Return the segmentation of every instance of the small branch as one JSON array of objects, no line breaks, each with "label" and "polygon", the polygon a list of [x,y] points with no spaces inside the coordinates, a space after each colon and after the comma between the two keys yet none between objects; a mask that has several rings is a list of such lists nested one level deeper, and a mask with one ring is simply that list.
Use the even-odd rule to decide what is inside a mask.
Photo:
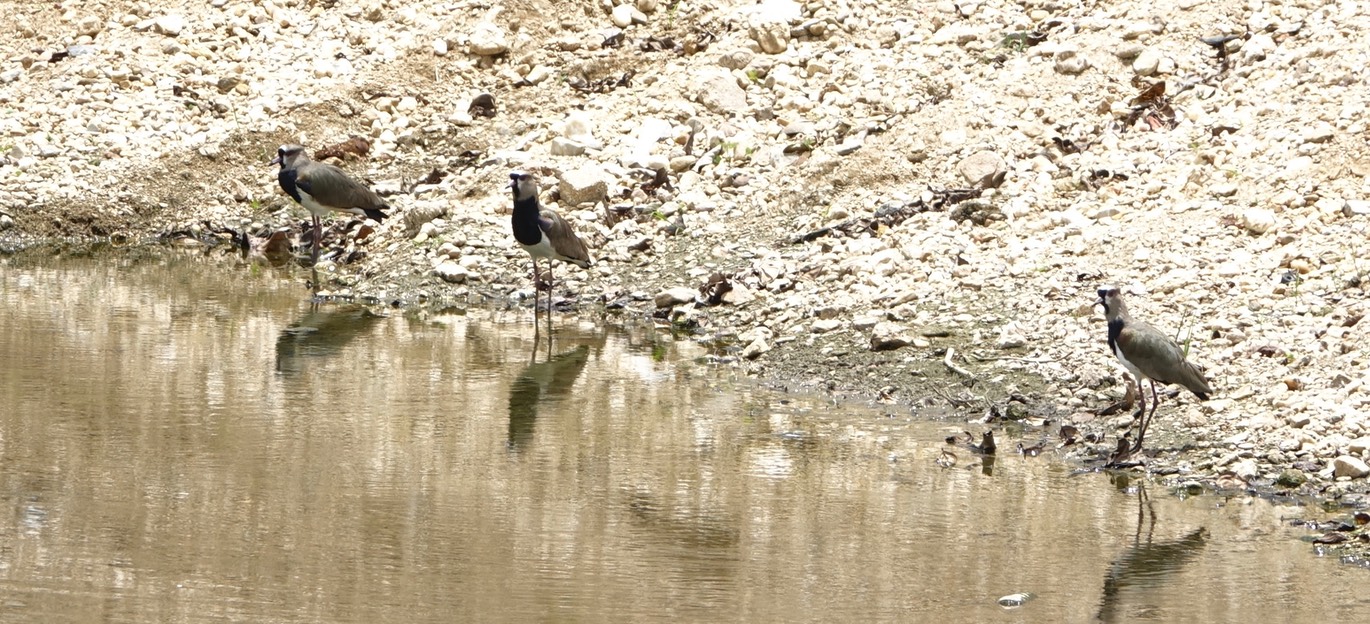
[{"label": "small branch", "polygon": [[965,369],[956,365],[951,361],[955,353],[954,348],[948,347],[943,362],[944,366],[951,371],[955,373],[970,379],[975,379],[975,375],[974,375]]}]

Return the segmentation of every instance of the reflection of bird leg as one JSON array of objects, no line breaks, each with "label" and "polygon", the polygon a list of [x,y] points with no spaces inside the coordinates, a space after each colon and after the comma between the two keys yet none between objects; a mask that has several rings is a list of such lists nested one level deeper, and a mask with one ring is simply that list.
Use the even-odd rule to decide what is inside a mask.
[{"label": "reflection of bird leg", "polygon": [[321,240],[322,236],[321,219],[318,215],[313,215],[313,237],[312,244],[311,263],[316,265],[320,255]]}]

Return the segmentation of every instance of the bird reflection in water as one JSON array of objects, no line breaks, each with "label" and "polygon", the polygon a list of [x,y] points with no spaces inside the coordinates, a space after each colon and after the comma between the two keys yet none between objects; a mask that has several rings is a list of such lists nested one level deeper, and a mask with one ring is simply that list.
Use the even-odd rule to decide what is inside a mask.
[{"label": "bird reflection in water", "polygon": [[1098,616],[1100,622],[1121,622],[1135,619],[1136,613],[1127,613],[1123,610],[1125,595],[1175,582],[1174,577],[1182,568],[1201,554],[1205,548],[1208,537],[1207,528],[1199,527],[1177,539],[1157,541],[1153,538],[1156,526],[1156,515],[1144,486],[1137,484],[1138,505],[1137,528],[1132,546],[1113,562],[1104,579],[1102,600]]},{"label": "bird reflection in water", "polygon": [[276,369],[278,373],[293,375],[301,372],[310,358],[324,358],[338,354],[347,343],[371,330],[376,323],[384,318],[359,305],[326,306],[312,302],[308,312],[280,332],[276,342]]},{"label": "bird reflection in water", "polygon": [[509,395],[509,418],[507,443],[510,450],[519,451],[532,437],[539,403],[545,401],[555,401],[568,394],[589,359],[590,347],[583,344],[569,351],[554,355],[541,362],[536,361],[538,343],[535,339],[532,361],[511,384]]}]

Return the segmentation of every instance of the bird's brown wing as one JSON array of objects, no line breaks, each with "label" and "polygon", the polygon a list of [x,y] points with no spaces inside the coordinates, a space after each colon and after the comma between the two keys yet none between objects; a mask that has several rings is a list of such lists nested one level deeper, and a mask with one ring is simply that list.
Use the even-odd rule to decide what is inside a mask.
[{"label": "bird's brown wing", "polygon": [[1187,361],[1182,347],[1160,331],[1143,322],[1133,321],[1123,328],[1117,339],[1120,348],[1125,354],[1128,361],[1150,379],[1167,384],[1179,384],[1205,399],[1212,391],[1202,372],[1193,364]]},{"label": "bird's brown wing", "polygon": [[311,162],[299,169],[296,179],[296,185],[310,195],[317,202],[322,205],[339,209],[379,210],[388,207],[385,201],[370,189],[353,179],[338,167],[325,163]]},{"label": "bird's brown wing", "polygon": [[590,266],[591,260],[586,245],[573,230],[572,226],[553,210],[543,209],[540,214],[542,230],[555,251],[559,256],[584,268]]}]

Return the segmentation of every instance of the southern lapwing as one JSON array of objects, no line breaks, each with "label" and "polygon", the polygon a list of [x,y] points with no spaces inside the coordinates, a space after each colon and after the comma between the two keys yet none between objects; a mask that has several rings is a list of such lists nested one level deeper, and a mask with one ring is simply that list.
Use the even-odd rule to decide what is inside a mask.
[{"label": "southern lapwing", "polygon": [[509,186],[513,193],[514,205],[511,221],[514,238],[530,256],[533,262],[535,300],[534,304],[535,316],[537,312],[537,284],[539,277],[539,258],[548,258],[548,310],[550,315],[552,304],[552,259],[563,261],[586,269],[592,264],[586,245],[576,234],[569,223],[554,211],[541,207],[538,197],[538,184],[531,174],[515,171],[510,174],[511,181]]},{"label": "southern lapwing", "polygon": [[[1094,304],[1103,306],[1107,323],[1107,339],[1110,350],[1130,373],[1136,378],[1140,409],[1136,415],[1140,420],[1138,436],[1134,444],[1124,454],[1122,446],[1114,456],[1118,462],[1141,450],[1144,437],[1158,404],[1155,382],[1180,385],[1190,390],[1201,400],[1207,400],[1212,391],[1201,369],[1186,360],[1184,350],[1173,339],[1145,322],[1131,318],[1121,297],[1119,289],[1115,287],[1105,287],[1098,290],[1099,299]],[[1153,400],[1150,413],[1147,414],[1142,381],[1150,381]]]},{"label": "southern lapwing", "polygon": [[364,216],[381,223],[387,216],[382,210],[390,208],[385,201],[370,189],[350,177],[345,171],[331,164],[312,161],[302,145],[281,145],[271,164],[279,164],[278,181],[282,189],[294,200],[308,209],[313,219],[312,260],[317,263],[321,241],[321,217],[334,211]]}]

